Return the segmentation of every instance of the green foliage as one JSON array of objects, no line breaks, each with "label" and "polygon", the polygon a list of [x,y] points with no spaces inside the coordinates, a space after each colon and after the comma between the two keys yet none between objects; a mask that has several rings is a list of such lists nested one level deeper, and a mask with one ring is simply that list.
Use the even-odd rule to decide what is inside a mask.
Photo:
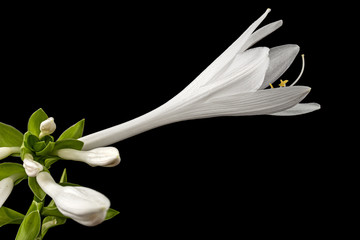
[{"label": "green foliage", "polygon": [[50,228],[65,224],[66,222],[66,218],[54,216],[48,216],[44,218],[41,229],[41,237],[40,239],[44,238],[45,235]]},{"label": "green foliage", "polygon": [[111,208],[108,209],[110,210],[108,210],[106,215],[105,220],[109,220],[111,219],[120,213],[120,212]]},{"label": "green foliage", "polygon": [[23,134],[15,128],[11,126],[0,122],[0,147],[20,147],[22,144],[23,138]]},{"label": "green foliage", "polygon": [[70,127],[62,133],[58,139],[59,142],[59,140],[70,139],[77,139],[81,137],[82,137],[85,121],[85,119],[83,119],[81,120],[72,126]]},{"label": "green foliage", "polygon": [[8,224],[21,224],[23,220],[24,216],[24,215],[20,213],[9,208],[7,208],[3,206],[3,207],[0,208],[0,227],[1,227]]},{"label": "green foliage", "polygon": [[24,218],[21,224],[19,229],[15,240],[35,240],[38,236],[40,232],[41,224],[41,219],[40,212],[43,205],[43,204],[38,202],[34,200],[31,205],[28,212]]},{"label": "green foliage", "polygon": [[28,180],[28,184],[30,188],[33,193],[37,198],[38,200],[43,201],[45,199],[46,195],[46,194],[41,188],[37,182],[35,177],[29,177]]},{"label": "green foliage", "polygon": [[15,185],[21,182],[22,180],[27,178],[26,172],[25,171],[22,165],[20,164],[10,162],[0,163],[0,180],[1,180],[10,176],[15,175],[16,177]]},{"label": "green foliage", "polygon": [[41,108],[32,114],[28,122],[28,131],[32,133],[34,135],[38,137],[41,131],[40,130],[40,124],[44,121],[48,119],[48,117],[46,113]]}]

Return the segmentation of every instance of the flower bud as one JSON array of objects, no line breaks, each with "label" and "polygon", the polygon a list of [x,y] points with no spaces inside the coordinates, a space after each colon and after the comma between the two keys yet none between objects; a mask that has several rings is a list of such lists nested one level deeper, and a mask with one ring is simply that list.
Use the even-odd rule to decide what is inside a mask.
[{"label": "flower bud", "polygon": [[2,179],[0,182],[0,209],[10,194],[14,186],[14,180],[10,177],[9,177]]},{"label": "flower bud", "polygon": [[97,148],[87,151],[82,151],[71,149],[61,149],[57,151],[57,155],[62,158],[67,160],[71,160],[84,162],[88,164],[93,167],[98,166],[109,167],[113,167],[119,164],[120,162],[120,157],[119,152],[116,148],[112,147],[100,147],[102,148]]},{"label": "flower bud", "polygon": [[18,147],[0,147],[0,160],[1,160],[9,156],[14,153],[20,153],[20,148]]},{"label": "flower bud", "polygon": [[110,206],[110,202],[108,198],[102,194],[96,191],[89,188],[83,187],[76,187],[66,186],[64,187],[56,183],[49,173],[45,172],[42,172],[37,175],[37,181],[40,186],[44,191],[47,194],[52,197],[58,209],[63,215],[71,218],[75,221],[83,225],[88,226],[94,226],[99,224],[105,220],[106,214]]},{"label": "flower bud", "polygon": [[41,172],[43,169],[43,165],[42,165],[38,162],[34,161],[32,156],[30,154],[26,154],[23,162],[23,166],[27,175],[30,177],[36,177],[40,171]]},{"label": "flower bud", "polygon": [[56,129],[56,125],[53,117],[51,117],[41,123],[40,126],[40,132],[39,138],[45,137],[44,136],[52,134]]}]

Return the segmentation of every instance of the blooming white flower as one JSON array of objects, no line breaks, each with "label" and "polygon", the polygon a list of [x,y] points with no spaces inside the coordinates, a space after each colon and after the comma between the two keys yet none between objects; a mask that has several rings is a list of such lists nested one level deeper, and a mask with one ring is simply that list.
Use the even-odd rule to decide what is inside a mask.
[{"label": "blooming white flower", "polygon": [[27,175],[30,177],[36,177],[38,173],[42,171],[43,169],[43,165],[42,165],[38,162],[34,161],[32,155],[30,154],[26,154],[24,159],[23,162],[23,166]]},{"label": "blooming white flower", "polygon": [[20,147],[0,147],[0,160],[1,160],[11,155],[12,154],[16,153],[20,153]]},{"label": "blooming white flower", "polygon": [[38,183],[45,193],[49,195],[54,201],[58,209],[63,215],[71,218],[77,222],[83,225],[88,226],[94,226],[99,224],[105,220],[106,214],[110,206],[110,202],[108,198],[102,194],[96,191],[89,188],[81,187],[62,186],[56,183],[49,173],[45,172],[40,172],[36,178]]},{"label": "blooming white flower", "polygon": [[96,148],[89,151],[81,151],[73,149],[61,149],[56,152],[57,155],[62,158],[66,160],[71,160],[84,162],[88,164],[93,167],[98,166],[109,167],[113,167],[119,164],[120,162],[120,157],[118,149],[117,149],[113,147],[103,147],[101,148]]},{"label": "blooming white flower", "polygon": [[52,134],[56,129],[56,125],[53,117],[51,117],[41,123],[40,126],[40,132],[39,138],[45,137],[44,136]]},{"label": "blooming white flower", "polygon": [[[300,86],[293,86],[270,89],[265,89],[286,71],[291,64],[299,50],[298,45],[285,45],[272,48],[262,47],[247,49],[254,44],[281,26],[282,20],[268,24],[256,31],[255,30],[265,18],[270,11],[268,10],[257,20],[227,49],[212,63],[192,82],[182,91],[172,99],[156,109],[130,121],[80,138],[84,143],[83,149],[90,149],[102,146],[106,146],[143,132],[163,125],[185,120],[224,116],[264,115],[262,114],[295,115],[311,112],[320,108],[318,104],[298,104],[310,91],[310,87]],[[285,86],[286,81],[281,85]]]},{"label": "blooming white flower", "polygon": [[4,203],[9,196],[14,186],[14,180],[10,177],[9,177],[2,179],[0,182],[0,209]]}]

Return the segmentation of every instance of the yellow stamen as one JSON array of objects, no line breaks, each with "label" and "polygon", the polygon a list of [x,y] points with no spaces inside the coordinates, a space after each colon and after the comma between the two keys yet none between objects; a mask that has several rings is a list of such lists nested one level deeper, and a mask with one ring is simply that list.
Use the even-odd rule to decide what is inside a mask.
[{"label": "yellow stamen", "polygon": [[269,84],[271,88],[274,88],[272,84],[270,82]]},{"label": "yellow stamen", "polygon": [[281,83],[278,85],[281,87],[286,87],[286,82],[287,84],[288,80],[281,80],[280,78]]}]

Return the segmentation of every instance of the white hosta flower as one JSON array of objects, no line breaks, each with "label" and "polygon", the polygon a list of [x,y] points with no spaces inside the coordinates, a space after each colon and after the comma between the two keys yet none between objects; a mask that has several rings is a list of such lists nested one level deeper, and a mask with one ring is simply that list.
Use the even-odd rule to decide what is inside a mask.
[{"label": "white hosta flower", "polygon": [[185,120],[224,116],[237,116],[270,114],[285,115],[304,114],[321,108],[318,104],[299,104],[310,91],[310,87],[300,86],[285,87],[286,81],[282,81],[281,88],[265,89],[282,75],[292,63],[299,50],[298,45],[285,45],[272,48],[262,47],[247,49],[254,44],[281,26],[281,20],[269,24],[254,32],[270,11],[269,9],[257,20],[227,49],[181,92],[165,104],[150,112],[125,123],[80,138],[84,143],[83,149],[90,149],[101,146],[106,146],[143,132],[163,125]]},{"label": "white hosta flower", "polygon": [[80,161],[88,164],[93,167],[98,166],[109,167],[113,167],[119,164],[120,162],[120,157],[119,152],[116,148],[112,147],[104,147],[100,148],[96,148],[89,151],[82,151],[71,149],[62,149],[58,150],[56,154],[60,157],[66,160]]},{"label": "white hosta flower", "polygon": [[53,117],[51,117],[41,123],[40,126],[40,132],[39,138],[45,137],[44,136],[52,134],[56,129],[56,125]]},{"label": "white hosta flower", "polygon": [[20,147],[0,147],[0,160],[1,160],[11,155],[12,154],[16,153],[20,153]]},{"label": "white hosta flower", "polygon": [[23,166],[27,175],[30,177],[36,177],[40,171],[41,172],[43,169],[43,165],[42,165],[38,162],[34,161],[32,155],[30,154],[26,154],[23,162]]},{"label": "white hosta flower", "polygon": [[74,187],[66,186],[64,187],[56,183],[49,173],[45,172],[40,172],[36,178],[38,183],[45,193],[49,195],[54,201],[56,205],[59,210],[63,215],[71,218],[77,222],[83,225],[88,226],[94,226],[99,224],[104,221],[107,212],[110,206],[110,202],[108,198],[102,194],[96,191],[89,188],[81,187]]},{"label": "white hosta flower", "polygon": [[14,180],[10,177],[9,177],[2,179],[0,182],[0,209],[4,203],[9,196],[14,186]]}]

